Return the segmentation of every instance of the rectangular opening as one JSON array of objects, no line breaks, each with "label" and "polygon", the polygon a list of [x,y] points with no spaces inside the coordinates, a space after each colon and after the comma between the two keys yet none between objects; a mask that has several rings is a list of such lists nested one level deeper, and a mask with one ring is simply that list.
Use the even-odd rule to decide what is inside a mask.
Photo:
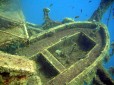
[{"label": "rectangular opening", "polygon": [[44,56],[40,53],[40,54],[37,55],[35,61],[37,64],[37,71],[38,77],[39,75],[41,79],[44,84],[46,82],[54,77],[60,73],[46,60]]},{"label": "rectangular opening", "polygon": [[80,35],[78,39],[78,44],[81,50],[85,51],[89,51],[90,50],[95,46],[95,42],[94,42],[88,37],[83,33],[80,33]]},{"label": "rectangular opening", "polygon": [[62,38],[62,40],[56,44],[49,48],[48,49],[50,52],[51,53],[59,60],[57,61],[60,61],[65,67],[69,67],[70,66],[79,60],[85,58],[87,53],[95,46],[95,42],[94,42],[87,36],[83,33],[76,33],[78,34],[70,35],[72,36]]}]

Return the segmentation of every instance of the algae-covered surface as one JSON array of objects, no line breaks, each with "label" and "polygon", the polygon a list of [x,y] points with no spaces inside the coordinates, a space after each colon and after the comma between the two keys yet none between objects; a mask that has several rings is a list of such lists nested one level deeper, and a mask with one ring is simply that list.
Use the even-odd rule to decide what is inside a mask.
[{"label": "algae-covered surface", "polygon": [[[106,0],[101,0],[101,2],[98,8],[93,14],[87,21],[75,21],[75,20],[71,18],[67,18],[67,17],[60,22],[61,21],[56,21],[51,19],[49,13],[50,13],[50,9],[48,9],[51,8],[55,5],[51,3],[49,6],[49,8],[44,8],[42,11],[44,14],[44,21],[45,22],[40,25],[29,22],[26,21],[23,14],[21,7],[23,1],[15,0],[1,0],[0,3],[0,85],[32,85],[30,84],[37,85],[105,85],[113,85],[114,83],[114,82],[110,77],[106,70],[102,67],[102,62],[106,57],[108,53],[110,45],[110,38],[109,33],[107,28],[104,24],[100,22],[101,19],[103,14],[109,6],[113,1],[114,0],[110,0],[106,4]],[[74,6],[70,8],[73,10],[76,8]],[[75,18],[76,19],[81,17],[77,15]],[[81,8],[80,12],[83,13],[83,9]],[[90,0],[89,4],[93,2],[94,1]],[[87,13],[86,16],[87,18]]]},{"label": "algae-covered surface", "polygon": [[[101,35],[100,32],[104,33],[103,29],[101,26],[100,30],[95,32],[95,29],[91,28],[92,27],[96,28],[94,24],[93,26],[91,23],[87,23],[85,24],[91,24],[90,26],[88,25],[88,28],[86,25],[86,28],[82,28],[82,26],[78,24],[82,23],[81,22],[77,23],[74,23],[68,26],[69,27],[64,26],[59,28],[59,26],[51,29],[49,30],[53,33],[51,34],[45,33],[45,32],[41,35],[45,37],[42,37],[40,40],[32,42],[26,46],[22,48],[20,48],[16,50],[16,54],[22,56],[24,55],[27,59],[28,58],[34,59],[37,65],[37,75],[40,76],[40,77],[44,84],[45,83],[48,81],[52,82],[50,80],[50,79],[57,84],[57,82],[60,82],[60,76],[61,76],[66,79],[61,80],[61,85],[65,82],[68,82],[76,76],[81,72],[83,71],[85,67],[90,66],[93,61],[97,59],[97,58],[100,54],[104,48],[105,44],[103,42],[106,40],[102,39],[104,36],[105,35]],[[58,53],[57,51],[61,51],[63,53]],[[78,25],[78,27],[76,26],[73,24],[77,24]],[[66,78],[67,76],[68,75],[71,77],[67,78]],[[64,70],[68,68],[70,69],[68,70]],[[54,76],[58,75],[57,78]],[[76,71],[77,67],[79,69]],[[73,25],[75,27],[72,27]],[[57,65],[60,64],[59,66]],[[74,76],[71,75],[73,74]],[[56,30],[53,30],[54,29]],[[51,31],[52,30],[54,31]],[[39,54],[40,53],[42,54]],[[79,61],[80,60],[82,61]],[[55,62],[57,63],[54,63]],[[50,72],[51,71],[53,72]],[[55,79],[52,79],[53,78]]]},{"label": "algae-covered surface", "polygon": [[[65,82],[69,82],[77,76],[82,72],[96,60],[100,55],[100,54],[103,50],[106,44],[103,42],[107,42],[106,41],[103,37],[107,37],[108,39],[108,36],[105,31],[107,29],[99,23],[95,24],[91,23],[93,22],[72,22],[70,23],[66,25],[66,24],[52,28],[49,31],[45,32],[45,31],[40,33],[36,38],[32,39],[32,38],[28,41],[25,41],[26,44],[28,42],[30,43],[23,45],[23,47],[19,47],[21,46],[17,44],[18,48],[12,49],[14,52],[13,54],[21,56],[24,56],[26,58],[32,59],[36,64],[36,75],[40,77],[43,84],[52,84],[52,82],[58,85],[59,85],[58,83],[59,81],[61,85],[65,83]],[[6,47],[6,50],[3,51],[12,54],[12,52],[8,51]],[[98,25],[99,26],[100,26],[99,30],[97,31],[95,31]],[[105,33],[103,35],[99,34],[101,33]],[[18,41],[15,43],[11,43],[15,45]],[[62,80],[60,82],[60,78],[61,76]],[[22,37],[20,40],[23,39]],[[23,43],[25,43],[24,42],[20,42]],[[13,47],[8,47],[11,48]]]}]

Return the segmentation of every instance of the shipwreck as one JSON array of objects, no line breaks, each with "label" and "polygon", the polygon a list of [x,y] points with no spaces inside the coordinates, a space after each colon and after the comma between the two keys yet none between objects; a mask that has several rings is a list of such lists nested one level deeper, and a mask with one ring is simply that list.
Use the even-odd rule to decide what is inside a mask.
[{"label": "shipwreck", "polygon": [[[23,20],[16,18],[21,15],[23,15],[22,10],[18,9],[18,7],[15,7],[15,9],[11,9],[13,8],[11,7],[18,6],[14,4],[17,3],[15,0],[2,0],[0,2],[0,85],[82,85],[87,84],[94,83],[94,85],[114,85],[114,81],[110,78],[108,74],[103,68],[101,64],[108,52],[110,47],[110,38],[107,26],[99,22],[101,18],[99,15],[93,16],[87,21],[74,21],[70,18],[65,18],[62,22],[58,22],[51,20],[48,14],[50,10],[47,8],[44,9],[44,16],[45,22],[40,26],[24,21],[24,17],[22,16]],[[111,2],[103,4],[107,10],[107,7],[111,4],[113,0],[108,0]],[[95,13],[100,11],[99,10],[101,9],[97,9]],[[14,1],[14,3],[10,2]]]}]

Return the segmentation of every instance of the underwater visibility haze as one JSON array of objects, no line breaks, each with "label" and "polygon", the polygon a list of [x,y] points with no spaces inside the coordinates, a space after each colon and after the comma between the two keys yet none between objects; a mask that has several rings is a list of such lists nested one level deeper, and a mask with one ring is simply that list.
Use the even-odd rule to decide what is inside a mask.
[{"label": "underwater visibility haze", "polygon": [[114,85],[114,0],[0,0],[0,85]]}]

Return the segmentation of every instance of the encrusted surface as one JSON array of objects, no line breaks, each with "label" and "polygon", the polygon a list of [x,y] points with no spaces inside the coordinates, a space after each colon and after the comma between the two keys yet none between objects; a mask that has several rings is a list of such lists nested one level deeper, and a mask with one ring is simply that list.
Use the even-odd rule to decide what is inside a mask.
[{"label": "encrusted surface", "polygon": [[10,72],[18,73],[20,75],[24,74],[28,74],[31,73],[29,74],[35,73],[35,66],[34,62],[28,59],[26,59],[16,55],[12,55],[1,52],[0,53],[0,72],[5,72],[3,71],[11,73]]},{"label": "encrusted surface", "polygon": [[[66,24],[60,25],[54,28],[49,29],[48,31],[44,31],[38,34],[38,36],[32,36],[29,38],[29,42],[28,44],[23,46],[24,47],[19,47],[14,50],[14,54],[16,54],[17,55],[13,55],[1,53],[1,58],[3,62],[1,62],[1,64],[7,73],[8,71],[13,72],[20,73],[24,72],[29,74],[37,72],[36,73],[36,75],[40,77],[43,85],[58,85],[69,84],[67,85],[77,84],[81,85],[85,82],[82,82],[86,80],[90,83],[91,79],[89,79],[94,77],[96,71],[91,70],[93,69],[96,70],[96,66],[97,66],[99,62],[101,62],[109,48],[109,37],[107,29],[105,26],[99,23],[85,22],[72,22]],[[33,62],[34,61],[35,61],[36,65],[36,69],[34,66],[35,66]],[[33,61],[26,59],[27,58],[32,59]],[[3,57],[3,55],[5,56],[7,57]],[[8,61],[12,60],[12,62]],[[37,77],[35,77],[36,79],[37,81]],[[16,56],[19,55],[21,56]]]}]

